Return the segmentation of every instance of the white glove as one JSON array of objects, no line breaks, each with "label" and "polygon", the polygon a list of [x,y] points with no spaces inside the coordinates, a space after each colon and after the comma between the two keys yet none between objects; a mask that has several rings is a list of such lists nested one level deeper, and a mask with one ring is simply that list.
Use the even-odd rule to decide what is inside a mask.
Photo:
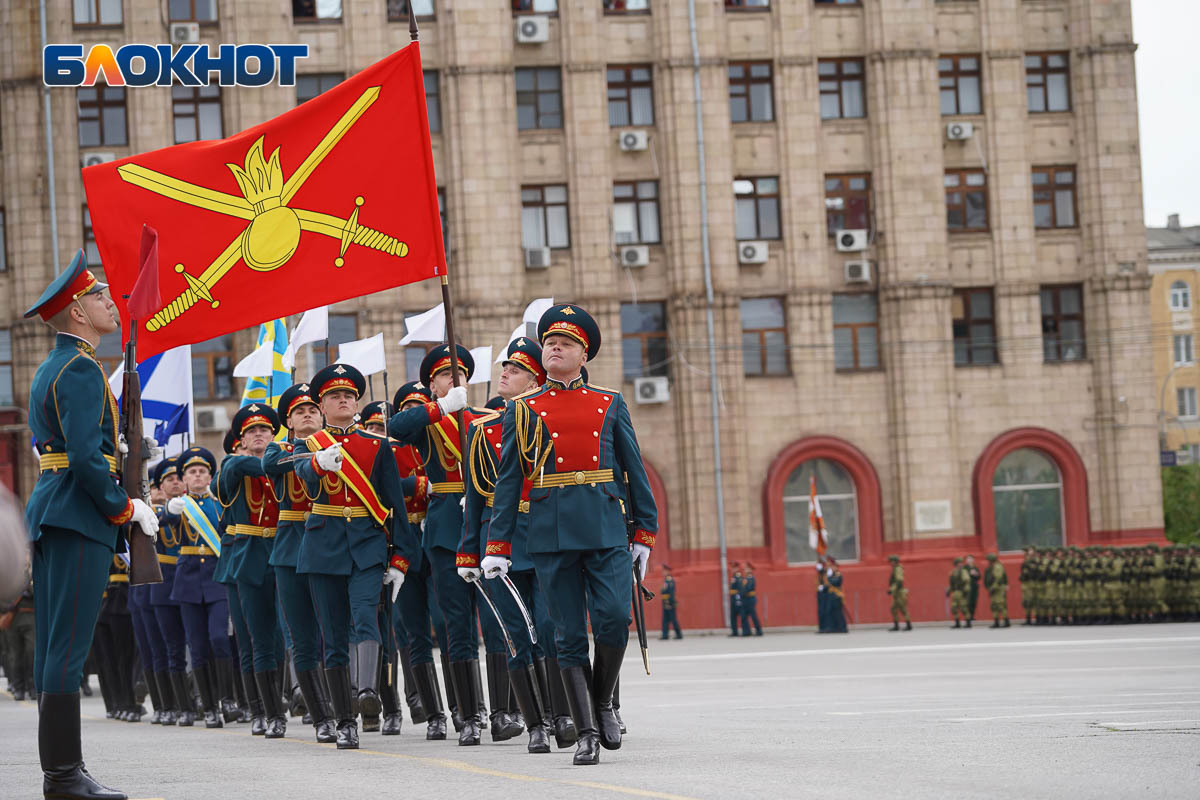
[{"label": "white glove", "polygon": [[425,497],[427,498],[429,497],[434,493],[432,488],[433,482],[426,479],[425,486]]},{"label": "white glove", "polygon": [[150,537],[152,541],[156,541],[159,525],[157,517],[152,508],[140,499],[136,498],[131,501],[133,506],[133,513],[131,518],[131,522],[138,524],[144,534]]},{"label": "white glove", "polygon": [[465,386],[457,386],[450,389],[446,395],[437,401],[443,414],[450,414],[461,410],[467,408],[467,391]]},{"label": "white glove", "polygon": [[176,516],[182,515],[185,507],[185,502],[183,496],[177,496],[169,499],[166,504],[166,508],[169,514]]},{"label": "white glove", "polygon": [[460,578],[469,583],[479,580],[482,574],[480,568],[460,567],[457,570]]},{"label": "white glove", "polygon": [[639,576],[644,579],[648,566],[648,562],[650,557],[651,549],[645,545],[637,542],[631,543],[631,554],[633,563],[638,565],[639,572]]},{"label": "white glove", "polygon": [[465,495],[461,498],[460,499],[459,504],[461,509],[465,512],[465,499],[466,501]]},{"label": "white glove", "polygon": [[423,518],[420,522],[420,529],[422,533],[424,533],[426,528],[426,520]]},{"label": "white glove", "polygon": [[383,579],[383,586],[391,585],[391,599],[393,603],[395,602],[399,591],[404,581],[405,576],[402,571],[394,567],[389,567]]},{"label": "white glove", "polygon": [[119,452],[123,455],[127,455],[129,451],[128,445],[123,434],[119,436],[118,443],[118,448]]},{"label": "white glove", "polygon": [[327,448],[317,452],[314,458],[319,467],[326,472],[335,472],[340,471],[343,459],[342,448],[340,442]]},{"label": "white glove", "polygon": [[482,572],[486,578],[491,579],[502,576],[507,576],[509,570],[510,564],[507,558],[502,556],[486,556],[482,559],[481,566]]}]

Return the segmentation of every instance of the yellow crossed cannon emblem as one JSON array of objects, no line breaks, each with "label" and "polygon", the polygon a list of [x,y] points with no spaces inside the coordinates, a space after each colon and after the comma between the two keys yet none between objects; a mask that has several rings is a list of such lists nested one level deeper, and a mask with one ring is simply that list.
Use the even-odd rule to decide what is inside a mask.
[{"label": "yellow crossed cannon emblem", "polygon": [[285,181],[279,161],[279,147],[266,159],[263,154],[263,136],[247,150],[244,167],[228,163],[242,193],[242,197],[192,184],[136,164],[126,164],[117,168],[121,179],[163,196],[194,206],[247,220],[249,224],[198,277],[188,273],[180,262],[173,268],[184,277],[189,287],[146,322],[146,329],[154,332],[173,321],[202,299],[216,309],[220,303],[210,291],[241,259],[254,271],[270,271],[285,265],[296,252],[303,230],[340,239],[339,255],[333,263],[340,268],[350,243],[402,258],[408,254],[408,245],[391,236],[357,223],[364,197],[356,196],[354,209],[346,220],[323,212],[289,207],[290,201],[325,158],[379,96],[380,86],[366,89]]}]

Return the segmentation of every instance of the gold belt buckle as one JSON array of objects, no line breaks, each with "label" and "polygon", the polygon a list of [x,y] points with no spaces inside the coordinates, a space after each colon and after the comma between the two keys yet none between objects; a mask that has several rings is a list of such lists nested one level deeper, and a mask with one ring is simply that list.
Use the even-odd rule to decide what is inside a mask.
[{"label": "gold belt buckle", "polygon": [[577,471],[574,475],[574,480],[576,484],[581,485],[586,482],[586,477],[584,471]]},{"label": "gold belt buckle", "polygon": [[342,507],[342,514],[345,519],[350,519],[352,516],[352,509],[349,507]]}]

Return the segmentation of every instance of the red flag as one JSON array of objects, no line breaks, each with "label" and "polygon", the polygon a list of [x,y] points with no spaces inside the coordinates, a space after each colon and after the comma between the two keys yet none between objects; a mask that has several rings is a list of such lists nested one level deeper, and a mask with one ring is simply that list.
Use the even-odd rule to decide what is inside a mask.
[{"label": "red flag", "polygon": [[158,268],[158,235],[155,229],[143,223],[141,234],[138,262],[138,273],[127,303],[129,314],[136,320],[147,320],[163,306],[159,287]]},{"label": "red flag", "polygon": [[157,274],[164,303],[152,316],[138,319],[139,356],[145,358],[182,344],[193,343],[311,308],[446,274],[419,49],[415,42],[295,109],[227,139],[179,145],[87,168],[83,174],[93,229],[127,336],[129,310],[123,296],[131,293],[138,263],[133,243],[143,222],[157,228],[163,267]]}]

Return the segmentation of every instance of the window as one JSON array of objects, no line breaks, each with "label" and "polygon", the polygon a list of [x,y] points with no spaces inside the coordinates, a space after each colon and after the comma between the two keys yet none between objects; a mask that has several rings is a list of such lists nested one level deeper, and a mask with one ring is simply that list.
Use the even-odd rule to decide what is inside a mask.
[{"label": "window", "polygon": [[726,9],[745,10],[768,9],[770,4],[770,0],[725,0],[725,5]]},{"label": "window", "polygon": [[342,20],[342,0],[292,0],[294,22],[310,22],[322,20]]},{"label": "window", "polygon": [[180,21],[215,22],[217,18],[217,0],[169,0],[168,7],[169,21],[175,22]]},{"label": "window", "polygon": [[1193,419],[1197,417],[1197,389],[1193,387],[1177,389],[1177,400],[1178,416],[1181,418]]},{"label": "window", "polygon": [[658,197],[658,181],[640,181],[638,182],[615,182],[613,188],[613,217],[614,239],[616,244],[655,244],[660,243]]},{"label": "window", "polygon": [[296,84],[297,105],[301,104],[310,100],[342,82],[345,76],[341,73],[318,73],[297,75]]},{"label": "window", "polygon": [[819,59],[818,64],[818,72],[821,119],[861,118],[866,116],[864,81],[865,79],[864,60],[860,58],[842,58],[838,59]]},{"label": "window", "polygon": [[997,343],[995,324],[993,288],[975,288],[971,289],[955,289],[952,298],[952,319],[954,362],[956,366],[977,365],[993,365],[998,363]]},{"label": "window", "polygon": [[871,190],[869,173],[856,174],[825,175],[825,202],[828,234],[832,236],[840,229],[871,229]]},{"label": "window", "polygon": [[781,239],[779,193],[779,182],[777,177],[760,177],[734,180],[734,187],[736,198],[736,240]]},{"label": "window", "polygon": [[231,398],[234,393],[234,382],[232,373],[234,368],[233,349],[233,336],[229,334],[191,345],[193,394],[196,400],[213,400]]},{"label": "window", "polygon": [[[415,381],[420,379],[420,367],[428,351],[439,343],[430,343],[427,348],[411,344],[404,346],[405,370],[405,381]],[[392,398],[388,398],[389,403]]]},{"label": "window", "polygon": [[783,298],[754,298],[741,300],[742,339],[744,371],[747,376],[786,375],[790,373],[790,361],[788,349],[784,302]]},{"label": "window", "polygon": [[1171,311],[1187,311],[1191,309],[1190,288],[1186,282],[1182,281],[1176,281],[1171,284],[1169,292],[1169,305]]},{"label": "window", "polygon": [[80,147],[109,146],[123,146],[127,144],[126,125],[126,96],[124,87],[111,87],[98,84],[93,87],[82,87],[77,90],[78,116],[78,134]]},{"label": "window", "polygon": [[1035,167],[1032,174],[1033,192],[1033,206],[1035,227],[1040,229],[1055,228],[1073,228],[1077,226],[1075,177],[1075,169],[1072,165],[1065,167]]},{"label": "window", "polygon": [[410,6],[416,9],[417,20],[435,18],[434,0],[387,0],[387,13],[389,21],[403,20],[407,21],[410,13]]},{"label": "window", "polygon": [[642,12],[650,12],[650,0],[604,0],[604,9],[606,13],[616,14]]},{"label": "window", "polygon": [[6,226],[6,218],[4,208],[0,206],[0,272],[4,272],[8,270],[7,263]]},{"label": "window", "polygon": [[101,261],[91,222],[90,211],[86,202],[82,208],[83,238],[85,254],[89,267],[96,267],[101,265]]},{"label": "window", "polygon": [[175,143],[179,143],[222,138],[223,134],[220,86],[213,83],[208,86],[196,87],[172,86],[172,104],[173,110]]},{"label": "window", "polygon": [[1055,463],[1042,452],[1029,448],[1022,448],[1014,451],[1003,458],[997,467],[993,477],[994,514],[998,550],[1002,552],[1018,551],[1027,545],[1042,546],[1059,546],[1063,545],[1062,482],[1061,475]]},{"label": "window", "polygon": [[328,348],[321,346],[314,346],[313,353],[313,363],[311,367],[313,374],[327,365],[337,360],[338,352],[338,346],[344,343],[354,341],[358,339],[357,324],[357,314],[351,313],[342,313],[338,314],[330,313],[328,319]]},{"label": "window", "polygon": [[96,25],[122,25],[122,0],[74,0],[74,22],[75,26]]},{"label": "window", "polygon": [[988,204],[986,174],[982,169],[969,169],[967,170],[946,170],[944,178],[946,203],[947,229],[954,232],[988,231]]},{"label": "window", "polygon": [[1086,356],[1084,321],[1084,312],[1082,304],[1082,286],[1078,284],[1056,286],[1042,286],[1040,293],[1044,354],[1045,362],[1082,361]]},{"label": "window", "polygon": [[517,68],[515,78],[517,97],[517,117],[519,130],[563,128],[561,81],[560,68]]},{"label": "window", "polygon": [[940,94],[941,115],[968,115],[981,113],[981,83],[980,58],[976,53],[972,55],[952,55],[940,57],[938,61]]},{"label": "window", "polygon": [[786,524],[786,550],[788,563],[809,563],[817,561],[817,554],[809,545],[809,521],[812,479],[815,474],[817,499],[820,505],[828,539],[827,554],[839,561],[857,560],[859,555],[856,487],[848,471],[835,461],[828,459],[811,459],[800,464],[789,476],[783,492],[784,513]]},{"label": "window", "polygon": [[513,14],[534,13],[557,13],[557,0],[512,0]]},{"label": "window", "polygon": [[1035,113],[1069,111],[1071,107],[1069,52],[1050,52],[1048,53],[1030,53],[1025,56],[1027,100],[1028,112]]},{"label": "window", "polygon": [[429,127],[430,133],[440,133],[442,126],[440,100],[440,82],[439,73],[435,70],[423,70],[423,77]]},{"label": "window", "polygon": [[1194,342],[1192,334],[1173,335],[1173,360],[1175,366],[1189,365],[1194,362]]},{"label": "window", "polygon": [[879,369],[880,365],[879,354],[877,296],[872,293],[855,293],[851,294],[833,294],[834,367],[838,371],[853,371]]},{"label": "window", "polygon": [[664,302],[643,302],[639,303],[622,303],[620,312],[622,339],[623,375],[627,382],[639,377],[664,376],[668,375],[668,341],[666,331],[666,311]]},{"label": "window", "polygon": [[650,126],[654,124],[652,71],[650,65],[629,65],[627,66],[609,66],[607,70],[609,122],[611,127],[638,126]]},{"label": "window", "polygon": [[771,61],[759,62],[735,62],[728,65],[731,120],[735,123],[750,122],[767,122],[773,120],[773,82]]},{"label": "window", "polygon": [[0,406],[14,406],[13,363],[11,329],[0,329]]},{"label": "window", "polygon": [[524,248],[529,249],[544,247],[559,249],[570,247],[568,212],[568,198],[566,185],[547,185],[545,186],[524,186],[521,191],[522,211],[522,242]]}]

